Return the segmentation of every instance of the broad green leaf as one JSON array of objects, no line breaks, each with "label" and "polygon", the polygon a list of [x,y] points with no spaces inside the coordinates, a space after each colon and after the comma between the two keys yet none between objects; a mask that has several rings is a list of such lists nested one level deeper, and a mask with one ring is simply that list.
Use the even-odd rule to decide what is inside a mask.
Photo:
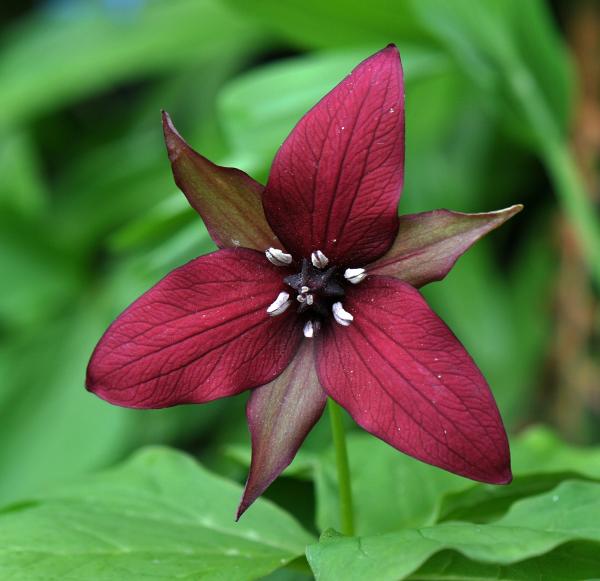
[{"label": "broad green leaf", "polygon": [[[554,434],[545,428],[536,427],[511,440],[511,450],[514,479],[509,486],[496,486],[477,483],[425,464],[403,454],[381,441],[365,433],[348,435],[348,447],[355,506],[356,532],[360,535],[376,534],[405,528],[431,525],[441,520],[468,520],[476,522],[486,522],[505,513],[516,500],[551,490],[568,476],[600,480],[600,448],[575,448],[565,444]],[[289,472],[290,476],[301,477],[312,466],[316,489],[317,523],[320,530],[339,527],[339,502],[333,450],[329,449],[320,455],[304,455],[296,467],[304,472]]]},{"label": "broad green leaf", "polygon": [[[332,579],[363,579],[394,580],[406,578],[432,556],[443,550],[455,550],[469,559],[481,562],[507,565],[545,554],[566,543],[580,540],[600,543],[600,484],[575,481],[566,481],[549,493],[517,502],[503,518],[491,524],[480,525],[463,522],[446,523],[376,536],[349,538],[336,535],[325,535],[319,544],[307,547],[307,556],[317,579],[325,581]],[[600,567],[600,550],[594,556],[596,566]]]},{"label": "broad green leaf", "polygon": [[290,516],[267,501],[259,500],[253,510],[239,523],[234,522],[235,507],[241,494],[241,487],[209,472],[185,454],[161,448],[150,448],[137,454],[120,467],[55,491],[32,497],[29,501],[6,507],[0,514],[0,578],[21,581],[36,579],[76,579],[80,581],[112,581],[152,579],[191,579],[247,580],[259,578],[302,555],[305,545],[313,540]]},{"label": "broad green leaf", "polygon": [[226,9],[216,0],[153,0],[134,5],[94,2],[56,5],[53,10],[39,11],[15,28],[4,38],[2,55],[0,59],[0,127],[20,122],[32,116],[82,97],[94,91],[103,90],[123,80],[129,81],[158,74],[181,65],[214,59],[239,47],[248,50],[259,41],[253,27]]},{"label": "broad green leaf", "polygon": [[473,561],[454,551],[444,551],[434,556],[408,578],[412,581],[529,581],[536,579],[547,581],[578,581],[597,578],[598,572],[598,555],[600,544],[589,542],[574,542],[560,546],[548,554],[507,565],[492,564]]},{"label": "broad green leaf", "polygon": [[550,490],[566,477],[575,477],[593,480],[600,480],[600,447],[578,448],[562,442],[558,436],[545,427],[534,427],[514,440],[511,445],[513,472],[515,477],[511,486],[499,487],[481,484],[474,484],[462,490],[448,493],[442,500],[440,510],[440,520],[469,520],[477,522],[486,522],[506,512],[512,503],[522,497],[541,493]]}]

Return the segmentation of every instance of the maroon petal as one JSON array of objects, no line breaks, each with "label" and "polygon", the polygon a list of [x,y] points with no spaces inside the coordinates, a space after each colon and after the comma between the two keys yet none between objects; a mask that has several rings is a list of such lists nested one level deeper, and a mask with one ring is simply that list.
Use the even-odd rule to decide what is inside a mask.
[{"label": "maroon petal", "polygon": [[173,271],[126,309],[107,330],[97,346],[89,363],[86,383],[89,390],[113,404],[138,408],[158,408],[184,403],[200,403],[235,394],[271,381],[286,367],[297,349],[302,333],[291,310],[271,319],[265,311],[281,289],[281,274],[258,252],[245,249],[226,249],[198,258]]},{"label": "maroon petal", "polygon": [[431,311],[418,291],[406,283],[387,277],[371,277],[350,291],[343,306],[355,317],[350,327],[332,325],[325,330],[317,359],[318,376],[325,391],[349,412],[359,425],[396,448],[423,461],[475,480],[497,484],[510,482],[511,476],[508,442],[499,413],[486,381],[462,345],[444,323]]},{"label": "maroon petal", "polygon": [[416,287],[442,279],[447,275],[458,259],[472,244],[522,210],[523,205],[515,205],[508,208],[494,212],[471,214],[442,210],[401,216],[398,234],[393,245],[386,254],[370,266],[368,270],[370,274],[393,276]]},{"label": "maroon petal", "polygon": [[238,169],[218,166],[194,151],[183,139],[177,131],[167,113],[163,112],[162,116],[165,141],[176,184],[184,193],[192,207],[200,214],[214,242],[221,248],[242,246],[263,251],[271,246],[280,247],[278,240],[272,231],[265,218],[261,200],[263,186]]},{"label": "maroon petal", "polygon": [[320,385],[316,374],[312,341],[306,339],[298,351],[293,361],[279,377],[270,383],[252,391],[247,406],[247,415],[252,441],[252,459],[248,478],[241,503],[237,515],[238,519],[292,461],[304,439],[323,413],[326,397]]},{"label": "maroon petal", "polygon": [[288,250],[297,257],[309,257],[312,251],[321,250],[329,259],[339,263],[361,266],[378,258],[391,246],[397,231],[397,208],[403,180],[404,145],[404,95],[401,63],[397,49],[391,45],[363,62],[302,118],[277,153],[263,198],[266,216],[273,229]]}]

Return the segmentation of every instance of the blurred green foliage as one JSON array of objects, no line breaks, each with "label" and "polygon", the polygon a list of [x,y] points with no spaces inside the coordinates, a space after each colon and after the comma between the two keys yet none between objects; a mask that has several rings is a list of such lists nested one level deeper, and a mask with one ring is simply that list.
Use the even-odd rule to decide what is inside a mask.
[{"label": "blurred green foliage", "polygon": [[[162,140],[159,111],[166,108],[191,145],[218,163],[239,167],[265,181],[273,154],[300,116],[365,56],[392,41],[398,44],[405,64],[407,103],[407,155],[403,213],[442,207],[469,212],[492,210],[523,201],[527,210],[463,257],[446,281],[423,289],[427,298],[465,344],[489,380],[509,429],[514,430],[543,416],[536,403],[543,399],[554,324],[552,307],[557,271],[553,226],[556,214],[566,213],[581,234],[591,274],[600,267],[597,223],[569,154],[568,133],[575,103],[573,66],[546,3],[541,0],[456,0],[372,0],[368,2],[280,0],[66,0],[40,3],[3,23],[0,51],[0,457],[0,503],[33,496],[53,485],[110,465],[144,444],[172,444],[191,451],[219,472],[241,479],[244,471],[239,445],[248,446],[242,398],[208,405],[145,412],[114,408],[88,394],[83,387],[87,360],[101,333],[121,310],[171,268],[214,248],[203,225],[174,187]],[[393,530],[395,521],[407,527],[434,524],[444,514],[470,518],[473,507],[486,504],[489,516],[505,510],[515,498],[550,490],[567,473],[581,474],[582,467],[566,461],[536,487],[525,477],[514,497],[499,500],[466,489],[465,481],[426,467],[412,465],[418,481],[397,483],[405,458],[388,469],[384,463],[354,484],[364,494],[397,495],[429,483],[418,503],[390,509],[366,502],[359,518],[362,533]],[[308,441],[299,485],[310,500],[299,504],[290,499],[291,479],[270,493],[311,528],[310,480],[316,480],[317,527],[335,526],[331,501],[322,500],[332,477],[326,464],[313,458],[330,445],[327,426],[319,425]],[[357,434],[351,442],[351,458],[362,467],[363,447],[376,446]],[[396,452],[384,450],[364,458],[374,462]],[[441,552],[430,567],[451,567]],[[238,454],[222,455],[225,446],[237,445]],[[590,546],[577,549],[582,561]],[[451,558],[452,566],[472,555]],[[533,455],[541,473],[546,463]]]}]

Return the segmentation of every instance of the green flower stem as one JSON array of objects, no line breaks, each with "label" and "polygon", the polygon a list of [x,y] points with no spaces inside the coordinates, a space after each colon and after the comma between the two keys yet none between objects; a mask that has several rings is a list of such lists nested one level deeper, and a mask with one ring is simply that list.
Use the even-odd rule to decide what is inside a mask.
[{"label": "green flower stem", "polygon": [[330,418],[336,461],[338,479],[339,493],[340,517],[341,533],[348,536],[354,536],[354,519],[350,472],[348,458],[345,434],[341,409],[332,399],[328,399],[328,409]]}]

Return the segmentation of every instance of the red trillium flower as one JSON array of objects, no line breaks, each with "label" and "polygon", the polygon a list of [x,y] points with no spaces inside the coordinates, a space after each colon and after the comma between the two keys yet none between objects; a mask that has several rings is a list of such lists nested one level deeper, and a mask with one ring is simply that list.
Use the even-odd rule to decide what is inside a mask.
[{"label": "red trillium flower", "polygon": [[178,404],[206,402],[252,390],[246,407],[252,442],[252,464],[238,515],[242,514],[292,460],[303,440],[322,414],[328,396],[344,407],[361,427],[401,451],[423,461],[477,481],[502,484],[511,480],[508,440],[496,405],[484,377],[457,338],[428,306],[417,289],[426,283],[444,278],[456,261],[474,242],[521,210],[521,205],[490,213],[467,214],[442,210],[398,217],[397,209],[403,182],[404,144],[404,93],[401,63],[397,49],[392,44],[363,62],[301,119],[277,153],[265,188],[238,169],[219,167],[194,151],[179,135],[166,112],[163,117],[165,139],[176,182],[202,218],[219,249],[173,271],[126,309],[107,330],[92,355],[87,374],[87,389],[113,404],[136,408],[161,408]]}]

